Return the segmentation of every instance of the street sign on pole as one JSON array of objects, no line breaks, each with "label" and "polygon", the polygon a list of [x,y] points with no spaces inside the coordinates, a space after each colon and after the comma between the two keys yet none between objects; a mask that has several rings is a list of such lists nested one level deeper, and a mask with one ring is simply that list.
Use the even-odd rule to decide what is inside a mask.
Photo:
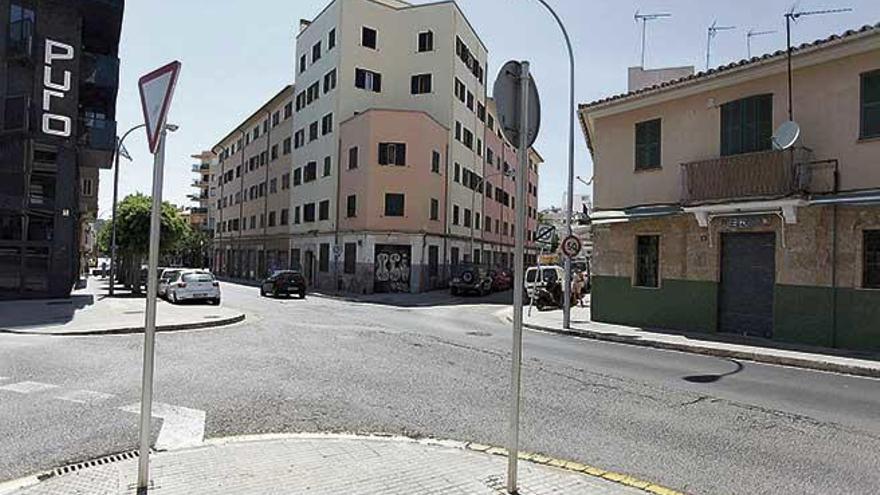
[{"label": "street sign on pole", "polygon": [[[540,130],[541,115],[539,94],[534,80],[529,74],[527,90],[521,91],[521,84],[522,62],[509,61],[501,69],[493,87],[493,94],[496,104],[497,119],[506,138],[515,146],[519,146],[520,142],[519,133],[521,129],[528,129],[527,136],[526,148],[532,147]],[[527,108],[520,103],[527,96]],[[521,114],[527,114],[525,119],[521,119]]]},{"label": "street sign on pole", "polygon": [[562,250],[565,255],[569,258],[573,258],[577,256],[581,251],[582,247],[582,243],[578,237],[574,235],[570,235],[563,240],[562,245]]},{"label": "street sign on pole", "polygon": [[522,338],[523,312],[523,292],[525,288],[525,257],[526,203],[529,166],[529,149],[536,139],[540,125],[540,107],[537,88],[529,72],[529,63],[510,61],[502,68],[494,85],[494,91],[499,123],[506,137],[517,146],[518,165],[516,169],[517,198],[516,205],[514,269],[513,333],[511,375],[511,401],[510,408],[507,487],[508,493],[517,493],[517,477],[521,391]]},{"label": "street sign on pole", "polygon": [[137,487],[139,492],[149,490],[149,453],[151,428],[154,357],[159,252],[161,227],[161,212],[164,166],[165,142],[165,122],[181,66],[180,62],[175,61],[140,78],[139,88],[150,150],[154,155],[153,181],[147,281],[147,292],[145,324],[145,336],[140,419],[138,479]]},{"label": "street sign on pole", "polygon": [[552,240],[553,235],[556,231],[555,227],[551,225],[542,225],[538,227],[536,236],[535,241],[539,243],[547,243],[549,244]]}]

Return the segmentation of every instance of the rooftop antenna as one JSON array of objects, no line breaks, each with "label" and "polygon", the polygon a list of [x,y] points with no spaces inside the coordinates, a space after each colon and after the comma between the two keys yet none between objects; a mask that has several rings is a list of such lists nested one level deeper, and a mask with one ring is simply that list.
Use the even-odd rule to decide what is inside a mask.
[{"label": "rooftop antenna", "polygon": [[646,26],[649,21],[672,17],[672,15],[668,13],[642,14],[637,10],[634,16],[635,23],[642,22],[641,45],[641,67],[644,68],[645,64],[646,40]]},{"label": "rooftop antenna", "polygon": [[711,55],[711,47],[712,41],[715,37],[719,31],[723,31],[732,30],[736,29],[736,26],[717,26],[717,21],[716,19],[708,29],[707,43],[706,60],[706,70],[708,71],[710,67]]},{"label": "rooftop antenna", "polygon": [[748,59],[752,59],[751,43],[751,39],[754,37],[762,36],[774,34],[778,31],[774,30],[757,31],[753,29],[750,29],[747,34],[747,49]]},{"label": "rooftop antenna", "polygon": [[792,56],[793,48],[791,42],[791,22],[796,22],[801,17],[851,12],[853,8],[842,8],[821,10],[809,11],[797,11],[798,4],[796,2],[784,16],[786,20],[787,59],[788,85],[788,116],[790,121],[793,121],[792,88]]}]

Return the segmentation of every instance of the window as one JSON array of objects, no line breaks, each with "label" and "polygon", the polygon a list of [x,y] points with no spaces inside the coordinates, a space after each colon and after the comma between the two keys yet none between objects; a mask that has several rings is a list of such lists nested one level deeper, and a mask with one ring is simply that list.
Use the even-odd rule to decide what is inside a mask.
[{"label": "window", "polygon": [[428,264],[429,276],[435,276],[435,277],[439,275],[439,247],[433,245],[428,247]]},{"label": "window", "polygon": [[450,250],[450,254],[451,264],[456,267],[459,263],[460,254],[459,256],[460,251],[458,247],[451,247]]},{"label": "window", "polygon": [[455,87],[454,91],[455,96],[463,103],[466,101],[466,89],[464,84],[457,78],[455,80]]},{"label": "window", "polygon": [[460,209],[458,205],[454,205],[453,208],[453,215],[452,221],[453,225],[459,225],[459,223]]},{"label": "window", "polygon": [[278,145],[276,144],[271,146],[271,160],[275,160],[279,157],[278,151],[279,153]]},{"label": "window", "polygon": [[464,227],[471,227],[472,223],[472,213],[470,209],[466,208],[464,210],[464,216],[463,218],[464,222]]},{"label": "window", "polygon": [[291,137],[290,139],[289,137],[284,139],[282,147],[282,151],[283,155],[287,155],[291,153]]},{"label": "window", "polygon": [[441,159],[441,154],[437,151],[432,151],[432,167],[431,169],[433,173],[440,173]]},{"label": "window", "polygon": [[280,225],[285,226],[289,224],[289,209],[283,209],[281,210],[280,219]]},{"label": "window", "polygon": [[418,52],[426,52],[433,51],[433,32],[428,31],[418,33]]},{"label": "window", "polygon": [[490,130],[494,130],[494,117],[491,115],[487,115],[487,126],[488,126]]},{"label": "window", "polygon": [[304,54],[300,57],[299,66],[299,72],[301,73],[305,71],[306,69],[306,63],[307,59],[305,54]]},{"label": "window", "polygon": [[281,186],[282,190],[286,190],[290,188],[290,183],[291,175],[290,173],[286,173],[282,175]]},{"label": "window", "polygon": [[306,99],[306,105],[310,104],[320,98],[320,85],[317,81],[311,85],[307,88]]},{"label": "window", "polygon": [[377,30],[364,26],[362,28],[362,32],[361,45],[367,48],[376,49],[377,47]]},{"label": "window", "polygon": [[329,220],[329,208],[330,204],[329,200],[322,200],[319,205],[319,220],[324,221]]},{"label": "window", "polygon": [[456,162],[454,165],[454,181],[458,183],[462,182],[461,181],[461,168],[460,164]]},{"label": "window", "polygon": [[456,121],[455,130],[455,139],[460,141],[462,138],[462,126],[460,122]]},{"label": "window", "polygon": [[294,148],[297,149],[301,147],[305,144],[305,132],[302,128],[294,134]]},{"label": "window", "polygon": [[772,95],[767,94],[750,97],[730,102],[722,105],[721,114],[721,152],[722,156],[753,152],[771,149],[772,123]]},{"label": "window", "polygon": [[406,143],[379,143],[379,165],[391,165],[406,166]]},{"label": "window", "polygon": [[269,212],[268,222],[268,226],[273,228],[276,224],[276,212],[274,211],[270,211],[272,212]]},{"label": "window", "polygon": [[318,122],[316,121],[312,123],[311,123],[309,127],[309,142],[311,142],[317,139],[318,139]]},{"label": "window", "polygon": [[405,209],[405,198],[404,194],[396,193],[385,193],[385,216],[392,217],[403,217]]},{"label": "window", "polygon": [[426,94],[432,92],[432,74],[419,74],[411,76],[411,94],[415,95],[418,94]]},{"label": "window", "polygon": [[294,224],[300,224],[300,210],[301,210],[299,206],[294,207]]},{"label": "window", "polygon": [[466,104],[467,108],[473,111],[474,109],[474,94],[469,91],[468,90],[467,95]]},{"label": "window", "polygon": [[277,111],[273,113],[272,118],[272,126],[273,128],[279,125],[280,119],[280,111]]},{"label": "window", "polygon": [[312,48],[312,62],[313,64],[319,60],[320,60],[321,56],[321,43],[319,40]]},{"label": "window", "polygon": [[332,90],[336,88],[337,81],[336,70],[335,68],[329,72],[324,76],[323,83],[323,91],[325,94]]},{"label": "window", "polygon": [[474,141],[474,135],[470,130],[465,128],[463,131],[463,136],[462,141],[464,145],[470,149],[473,149],[474,144],[473,139]]},{"label": "window", "polygon": [[307,91],[303,90],[296,96],[296,110],[298,111],[305,107],[306,105],[306,92]]},{"label": "window", "polygon": [[303,182],[306,183],[314,181],[317,179],[317,162],[313,161],[312,162],[308,162],[304,168],[303,178]]},{"label": "window", "polygon": [[642,287],[654,288],[659,287],[659,241],[660,237],[656,235],[645,235],[636,237],[636,275],[635,286]]},{"label": "window", "polygon": [[648,170],[661,168],[661,118],[635,124],[635,170]]},{"label": "window", "polygon": [[269,191],[271,194],[277,193],[277,178],[274,178],[270,180]]},{"label": "window", "polygon": [[486,157],[487,161],[490,165],[493,164],[494,160],[494,151],[490,148],[487,145],[486,150]]},{"label": "window", "polygon": [[358,168],[358,147],[352,147],[349,149],[348,160],[348,169],[350,170]]},{"label": "window", "polygon": [[477,115],[480,121],[485,122],[486,112],[486,108],[484,104],[478,101],[477,106]]},{"label": "window", "polygon": [[484,223],[486,232],[491,232],[492,228],[492,219],[488,216],[489,215],[485,216],[485,221]]},{"label": "window", "polygon": [[321,126],[322,135],[326,135],[332,132],[333,124],[333,113],[326,115],[322,117]]},{"label": "window", "polygon": [[344,273],[349,274],[354,274],[356,271],[357,243],[345,243],[344,248]]},{"label": "window", "polygon": [[293,186],[298,186],[302,184],[302,168],[298,168],[294,170],[293,175]]},{"label": "window", "polygon": [[316,208],[315,203],[309,203],[304,205],[303,206],[303,222],[307,223],[311,223],[315,222],[315,214]]},{"label": "window", "polygon": [[480,217],[480,213],[476,212],[475,211],[474,218],[474,227],[476,230],[480,230],[480,222],[481,218]]},{"label": "window", "polygon": [[381,92],[381,74],[364,69],[356,68],[355,71],[355,87],[378,93]]},{"label": "window", "polygon": [[865,139],[865,138],[880,137],[880,70],[861,75],[861,80],[860,105],[861,109],[860,138]]},{"label": "window", "polygon": [[347,195],[346,212],[346,218],[355,218],[357,215],[357,199],[356,195]]},{"label": "window", "polygon": [[81,187],[82,195],[86,197],[90,197],[94,195],[94,184],[93,179],[89,178],[83,178]]},{"label": "window", "polygon": [[862,287],[870,289],[880,289],[880,230],[865,230],[863,233],[863,280]]},{"label": "window", "polygon": [[291,117],[292,117],[293,111],[293,106],[292,102],[289,102],[285,104],[284,109],[283,108],[284,113],[283,117],[285,120]]},{"label": "window", "polygon": [[328,243],[322,243],[319,247],[319,271],[324,273],[329,272],[330,244]]},{"label": "window", "polygon": [[431,198],[430,203],[430,220],[435,221],[439,220],[439,202],[437,199]]}]

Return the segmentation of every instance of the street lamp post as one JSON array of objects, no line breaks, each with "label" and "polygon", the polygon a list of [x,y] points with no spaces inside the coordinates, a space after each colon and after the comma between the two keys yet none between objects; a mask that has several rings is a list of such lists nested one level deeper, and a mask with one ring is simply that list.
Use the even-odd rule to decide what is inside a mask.
[{"label": "street lamp post", "polygon": [[[545,0],[536,0],[550,12],[561,30],[566,44],[570,63],[569,122],[568,173],[566,211],[566,228],[567,236],[571,236],[573,232],[572,225],[574,177],[574,139],[576,110],[575,103],[575,61],[569,35],[560,18]],[[565,274],[563,324],[564,329],[570,329],[571,293],[572,267],[571,258],[565,255]]]},{"label": "street lamp post", "polygon": [[[109,282],[109,296],[114,296],[115,290],[115,282],[117,255],[116,230],[116,215],[118,196],[119,168],[120,164],[120,150],[123,149],[123,144],[128,135],[137,130],[145,127],[144,123],[131,128],[123,134],[121,138],[118,138],[115,153],[114,175],[112,205],[111,234],[111,256]],[[165,129],[171,132],[175,132],[179,127],[173,124],[166,124]]]}]

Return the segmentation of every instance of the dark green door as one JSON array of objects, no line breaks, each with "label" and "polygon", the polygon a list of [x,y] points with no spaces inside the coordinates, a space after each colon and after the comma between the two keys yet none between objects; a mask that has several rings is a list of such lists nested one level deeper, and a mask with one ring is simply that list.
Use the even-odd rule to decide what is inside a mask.
[{"label": "dark green door", "polygon": [[720,332],[758,337],[771,338],[773,331],[773,313],[775,274],[775,233],[727,233],[722,235],[722,247],[720,296]]}]

